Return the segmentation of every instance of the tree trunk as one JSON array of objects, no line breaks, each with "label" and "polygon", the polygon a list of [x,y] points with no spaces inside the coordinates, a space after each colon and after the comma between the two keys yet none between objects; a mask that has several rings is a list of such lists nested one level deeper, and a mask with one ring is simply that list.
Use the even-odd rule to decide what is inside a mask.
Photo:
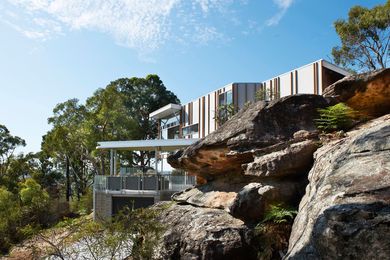
[{"label": "tree trunk", "polygon": [[66,201],[69,202],[71,194],[71,190],[70,175],[70,165],[68,156],[66,156]]}]

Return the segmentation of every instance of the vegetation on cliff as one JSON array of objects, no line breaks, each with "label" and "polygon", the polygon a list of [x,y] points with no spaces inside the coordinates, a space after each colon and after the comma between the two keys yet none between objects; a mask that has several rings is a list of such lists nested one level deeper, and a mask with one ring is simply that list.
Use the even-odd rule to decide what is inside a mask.
[{"label": "vegetation on cliff", "polygon": [[[47,120],[53,127],[43,138],[40,153],[16,154],[17,148],[25,146],[25,141],[20,137],[12,135],[5,125],[0,125],[0,209],[0,253],[6,253],[11,246],[37,233],[43,228],[50,227],[65,217],[76,217],[82,214],[89,214],[92,209],[92,192],[93,176],[97,174],[103,174],[109,170],[108,153],[96,151],[97,142],[104,140],[145,139],[154,138],[157,134],[155,122],[149,120],[149,113],[169,103],[179,103],[177,97],[171,92],[167,90],[163,83],[157,75],[149,75],[144,78],[124,78],[113,81],[106,88],[98,90],[82,104],[76,99],[71,99],[57,105],[53,110],[53,115]],[[137,165],[146,166],[153,154],[149,152],[134,153],[128,152],[119,153],[122,162],[130,166]]]}]

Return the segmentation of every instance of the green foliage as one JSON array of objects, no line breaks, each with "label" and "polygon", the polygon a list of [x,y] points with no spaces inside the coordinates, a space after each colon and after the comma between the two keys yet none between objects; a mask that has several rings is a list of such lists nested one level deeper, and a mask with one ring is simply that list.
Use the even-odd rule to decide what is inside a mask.
[{"label": "green foliage", "polygon": [[155,249],[162,234],[165,229],[162,223],[160,223],[157,219],[163,208],[142,208],[132,211],[127,208],[120,214],[116,217],[115,221],[117,224],[116,228],[119,230],[123,230],[127,233],[129,232],[133,234],[132,239],[133,245],[131,254],[133,259],[151,259],[155,252]]},{"label": "green foliage", "polygon": [[337,130],[346,130],[351,127],[353,123],[353,118],[357,115],[354,111],[343,103],[339,103],[333,106],[330,106],[324,109],[318,109],[319,115],[320,117],[314,121],[316,122],[317,128],[325,132],[329,132]]},{"label": "green foliage", "polygon": [[7,171],[9,164],[9,160],[12,156],[15,150],[18,146],[24,146],[26,145],[25,141],[21,138],[17,136],[12,136],[6,126],[0,124],[0,177]]},{"label": "green foliage", "polygon": [[215,118],[217,122],[218,126],[220,126],[233,117],[237,112],[237,110],[234,104],[224,104],[226,105],[221,105],[217,107],[217,110],[215,114]]},{"label": "green foliage", "polygon": [[272,91],[268,88],[262,87],[260,89],[256,91],[255,98],[256,101],[263,101],[276,100],[280,98],[280,91],[274,92],[270,92]]},{"label": "green foliage", "polygon": [[283,205],[277,204],[279,205],[271,205],[269,210],[265,213],[262,223],[271,222],[278,224],[290,221],[292,221],[298,212],[291,208],[281,206]]},{"label": "green foliage", "polygon": [[340,19],[334,23],[336,31],[340,38],[342,45],[332,49],[332,53],[335,63],[347,67],[357,67],[361,70],[374,70],[387,67],[387,60],[390,55],[389,49],[390,37],[390,1],[388,0],[385,4],[376,6],[371,9],[359,6],[355,6],[350,9],[347,20]]},{"label": "green foliage", "polygon": [[163,225],[156,219],[162,209],[158,208],[146,208],[133,210],[126,209],[117,216],[107,221],[93,221],[88,215],[77,219],[68,219],[61,222],[53,229],[49,232],[45,231],[40,234],[37,239],[45,241],[50,245],[49,255],[55,256],[62,259],[152,259],[155,255],[158,242],[164,230]]},{"label": "green foliage", "polygon": [[48,193],[33,179],[30,178],[20,183],[20,188],[19,193],[14,194],[3,187],[0,188],[0,253],[6,253],[13,244],[21,241],[38,232],[43,227],[47,227],[50,223],[51,212],[48,208],[50,201]]},{"label": "green foliage", "polygon": [[18,228],[20,225],[22,214],[21,209],[16,196],[7,190],[3,187],[0,187],[0,254],[7,252],[12,243],[19,240],[18,232]]},{"label": "green foliage", "polygon": [[91,213],[93,208],[93,192],[92,188],[89,188],[85,194],[81,196],[79,200],[73,200],[71,204],[71,211],[77,213],[81,215],[86,215]]},{"label": "green foliage", "polygon": [[49,201],[49,196],[47,192],[41,188],[41,186],[34,180],[30,178],[25,181],[25,182],[21,183],[21,188],[19,193],[22,204],[30,207],[35,210],[39,210],[43,209],[48,205]]},{"label": "green foliage", "polygon": [[258,249],[258,259],[279,259],[280,257],[279,251],[285,252],[287,250],[289,237],[290,236],[292,223],[297,213],[295,209],[278,204],[276,205],[271,205],[269,209],[265,213],[263,220],[256,226],[255,231],[255,240],[257,241]]}]

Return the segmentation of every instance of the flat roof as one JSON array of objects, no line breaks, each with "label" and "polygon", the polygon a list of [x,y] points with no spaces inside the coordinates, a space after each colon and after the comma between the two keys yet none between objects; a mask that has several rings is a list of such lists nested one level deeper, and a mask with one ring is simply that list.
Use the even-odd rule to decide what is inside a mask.
[{"label": "flat roof", "polygon": [[167,105],[158,109],[159,110],[153,111],[153,112],[149,114],[149,117],[153,119],[161,119],[172,116],[172,114],[181,110],[181,105],[171,103]]},{"label": "flat roof", "polygon": [[163,139],[141,140],[117,141],[110,141],[98,142],[97,149],[106,150],[114,149],[115,150],[124,150],[145,151],[153,151],[157,150],[162,151],[174,151],[179,149],[184,148],[194,143],[200,139],[195,138],[190,139]]}]

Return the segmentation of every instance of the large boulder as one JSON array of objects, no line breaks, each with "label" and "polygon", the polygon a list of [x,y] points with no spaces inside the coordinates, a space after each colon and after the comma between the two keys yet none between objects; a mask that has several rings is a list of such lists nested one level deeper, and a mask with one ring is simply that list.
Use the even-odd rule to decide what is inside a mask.
[{"label": "large boulder", "polygon": [[338,102],[343,102],[355,110],[359,111],[362,114],[371,117],[377,117],[389,113],[390,109],[390,68],[380,70],[361,74],[348,76],[336,82],[325,89],[323,95],[326,97],[332,97],[336,98]]},{"label": "large boulder", "polygon": [[317,109],[326,106],[331,102],[320,96],[316,95],[298,95],[288,97],[270,103],[259,102],[252,105],[240,112],[219,129],[193,145],[169,158],[172,166],[184,169],[208,180],[207,183],[185,191],[173,194],[172,199],[177,202],[184,203],[199,207],[222,209],[234,216],[249,223],[259,222],[268,208],[274,204],[281,204],[297,206],[306,184],[306,177],[313,163],[312,155],[318,147],[318,134],[313,120],[318,116]]},{"label": "large boulder", "polygon": [[285,259],[387,259],[390,255],[390,115],[386,115],[361,126],[357,129],[347,133],[347,137],[330,143],[317,150],[315,154],[315,163],[309,174],[309,184],[306,189],[306,193],[299,205],[299,212],[294,222],[290,239],[288,253]]},{"label": "large boulder", "polygon": [[169,227],[163,236],[161,246],[158,251],[161,259],[256,259],[257,252],[252,243],[253,234],[252,229],[246,226],[244,222],[233,217],[223,210],[197,207],[186,205],[173,204],[161,214],[160,221],[163,223],[169,223]]},{"label": "large boulder", "polygon": [[206,184],[174,194],[171,198],[177,202],[194,206],[199,207],[211,208],[224,210],[233,216],[242,220],[248,223],[256,223],[261,220],[265,212],[269,209],[271,205],[283,204],[288,205],[297,205],[304,192],[304,188],[307,183],[304,178],[298,178],[282,180],[265,179],[260,182],[256,182],[248,180],[236,178],[236,180],[230,176],[226,176],[223,178],[219,178]]},{"label": "large boulder", "polygon": [[[174,167],[183,169],[209,180],[214,179],[216,175],[221,175],[229,173],[243,173],[243,165],[253,162],[254,158],[254,152],[261,150],[267,150],[267,153],[278,151],[286,148],[286,143],[291,144],[302,141],[308,138],[316,138],[316,130],[314,119],[318,117],[317,108],[323,108],[329,105],[330,101],[321,96],[317,95],[303,94],[285,97],[270,103],[262,102],[258,102],[239,112],[230,120],[214,132],[192,145],[168,158],[168,162]],[[286,171],[291,171],[292,168],[303,169],[310,165],[310,161],[297,159],[294,163],[294,165],[286,164]],[[299,137],[294,138],[294,134],[301,132],[303,130],[309,133],[303,138]],[[306,149],[307,155],[311,157],[311,153],[314,149]],[[282,166],[278,171],[284,171]]]},{"label": "large boulder", "polygon": [[287,143],[285,149],[277,150],[274,152],[268,153],[256,151],[254,154],[254,161],[243,166],[245,175],[249,176],[268,177],[287,177],[293,175],[303,175],[309,171],[313,162],[313,154],[317,149],[319,144],[314,140],[305,140],[305,141],[289,144]]}]

